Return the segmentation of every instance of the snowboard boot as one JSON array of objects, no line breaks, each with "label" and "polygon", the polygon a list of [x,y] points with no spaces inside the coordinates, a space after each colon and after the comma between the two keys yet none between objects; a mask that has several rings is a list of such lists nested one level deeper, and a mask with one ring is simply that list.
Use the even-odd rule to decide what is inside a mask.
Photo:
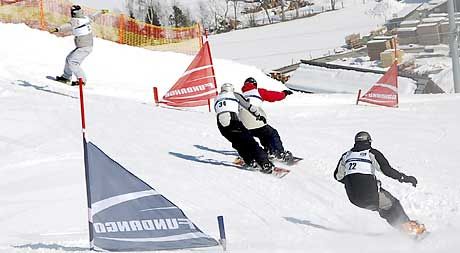
[{"label": "snowboard boot", "polygon": [[258,167],[258,165],[256,161],[254,159],[253,162],[252,160],[248,166],[250,169],[256,170]]},{"label": "snowboard boot", "polygon": [[276,158],[276,156],[274,152],[270,150],[265,150],[264,148],[264,150],[267,154],[269,160],[272,160]]},{"label": "snowboard boot", "polygon": [[258,165],[256,161],[254,160],[252,161],[248,164],[247,164],[243,162],[243,165],[240,165],[242,169],[248,170],[251,171],[257,171],[258,169]]},{"label": "snowboard boot", "polygon": [[293,154],[289,151],[282,151],[284,152],[280,152],[277,158],[283,162],[288,163],[292,162],[293,158]]},{"label": "snowboard boot", "polygon": [[[79,81],[72,81],[71,84],[71,86],[79,86]],[[82,82],[83,87],[85,84],[85,82]]]},{"label": "snowboard boot", "polygon": [[233,160],[233,164],[237,165],[244,166],[245,164],[244,160],[240,157],[236,157],[234,161]]},{"label": "snowboard boot", "polygon": [[409,221],[402,224],[401,223],[401,228],[403,232],[407,233],[409,235],[417,236],[423,234],[426,230],[425,225],[423,224],[421,224],[416,221]]},{"label": "snowboard boot", "polygon": [[62,76],[56,76],[55,79],[56,81],[61,82],[67,84],[71,84],[71,80],[68,79]]},{"label": "snowboard boot", "polygon": [[271,162],[267,162],[263,164],[261,170],[259,170],[263,173],[267,174],[271,174],[273,172],[274,166]]}]

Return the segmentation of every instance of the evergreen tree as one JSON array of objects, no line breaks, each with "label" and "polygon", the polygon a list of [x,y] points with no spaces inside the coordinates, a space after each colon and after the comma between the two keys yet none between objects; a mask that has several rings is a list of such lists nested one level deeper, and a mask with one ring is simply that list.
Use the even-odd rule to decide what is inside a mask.
[{"label": "evergreen tree", "polygon": [[174,5],[173,8],[173,13],[170,17],[170,24],[176,27],[186,27],[191,25],[190,19],[189,19],[177,5]]}]

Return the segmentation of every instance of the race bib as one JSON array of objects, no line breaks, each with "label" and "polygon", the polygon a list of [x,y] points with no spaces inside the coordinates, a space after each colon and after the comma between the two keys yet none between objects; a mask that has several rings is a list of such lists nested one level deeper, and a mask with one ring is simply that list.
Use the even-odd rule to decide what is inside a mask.
[{"label": "race bib", "polygon": [[369,150],[365,150],[363,151],[355,152],[349,151],[345,156],[345,175],[356,174],[354,173],[367,174],[374,175],[374,170],[373,168],[371,158],[370,160]]},{"label": "race bib", "polygon": [[86,18],[73,18],[71,19],[72,31],[74,36],[81,36],[86,35],[91,33],[92,31],[90,23],[91,22],[89,18],[85,17]]},{"label": "race bib", "polygon": [[214,108],[216,112],[218,114],[222,112],[233,112],[238,113],[239,105],[238,101],[232,92],[225,92],[220,94],[219,95],[215,100],[214,107]]}]

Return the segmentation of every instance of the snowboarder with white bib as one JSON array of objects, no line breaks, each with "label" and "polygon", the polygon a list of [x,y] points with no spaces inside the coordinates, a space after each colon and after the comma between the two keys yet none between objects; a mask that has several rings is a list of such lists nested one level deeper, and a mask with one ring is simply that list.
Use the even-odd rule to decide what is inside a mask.
[{"label": "snowboarder with white bib", "polygon": [[[293,157],[292,153],[284,149],[281,139],[277,130],[267,123],[268,122],[257,121],[251,113],[240,107],[239,117],[246,128],[250,131],[253,136],[258,138],[261,144],[267,152],[270,155],[282,161],[287,162],[291,161]],[[266,118],[266,112],[261,108],[263,101],[267,101],[272,102],[284,100],[287,96],[292,94],[293,92],[289,90],[280,91],[273,91],[257,87],[257,82],[254,78],[250,77],[245,80],[242,90],[244,97],[248,99],[250,103],[257,107],[261,114]]]},{"label": "snowboarder with white bib", "polygon": [[274,166],[269,160],[267,155],[255,140],[249,131],[243,125],[238,116],[239,107],[242,107],[249,111],[258,121],[266,121],[265,117],[261,116],[256,106],[250,105],[252,104],[239,93],[234,92],[234,88],[232,84],[226,83],[221,86],[221,91],[215,99],[214,106],[217,116],[217,123],[219,131],[226,139],[232,143],[232,147],[237,150],[238,154],[242,157],[246,165],[253,168],[260,167],[262,173],[272,173]]},{"label": "snowboarder with white bib", "polygon": [[[84,59],[92,52],[93,46],[93,36],[91,24],[95,19],[102,14],[108,13],[108,10],[101,10],[89,16],[84,16],[82,8],[78,5],[72,5],[70,10],[71,18],[69,22],[57,27],[51,29],[48,31],[52,33],[59,32],[68,32],[72,31],[72,35],[74,35],[74,41],[76,48],[67,55],[63,74],[60,76],[56,76],[57,81],[72,85],[78,85],[78,79],[82,79],[84,85],[86,82],[86,77],[84,72],[80,66]],[[72,81],[72,76],[76,75],[77,81]]]},{"label": "snowboarder with white bib", "polygon": [[373,211],[377,211],[381,217],[385,219],[390,225],[397,229],[412,235],[419,235],[424,233],[426,229],[424,225],[409,219],[398,199],[381,187],[381,182],[376,178],[375,171],[379,170],[385,175],[402,183],[410,183],[415,188],[417,184],[417,179],[412,176],[408,176],[392,168],[388,161],[380,151],[371,147],[372,140],[369,133],[363,131],[356,134],[354,147],[342,155],[334,172],[334,178],[338,181],[344,184],[346,192],[350,201],[356,206]]}]

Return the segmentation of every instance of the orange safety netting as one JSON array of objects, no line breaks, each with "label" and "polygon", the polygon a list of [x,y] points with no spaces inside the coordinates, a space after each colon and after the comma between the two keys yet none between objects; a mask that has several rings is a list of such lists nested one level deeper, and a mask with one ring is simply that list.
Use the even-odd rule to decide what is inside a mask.
[{"label": "orange safety netting", "polygon": [[[96,37],[101,38],[123,44],[162,51],[171,51],[190,54],[195,54],[201,47],[201,30],[199,25],[180,28],[157,26],[152,25],[132,19],[122,14],[113,14],[109,13],[98,17],[93,25],[93,31]],[[34,28],[45,30],[51,27],[54,27],[68,21],[70,17],[70,9],[72,2],[65,0],[0,0],[0,22],[11,23],[24,23]],[[96,12],[96,10],[83,7],[85,14],[89,15]]]}]

